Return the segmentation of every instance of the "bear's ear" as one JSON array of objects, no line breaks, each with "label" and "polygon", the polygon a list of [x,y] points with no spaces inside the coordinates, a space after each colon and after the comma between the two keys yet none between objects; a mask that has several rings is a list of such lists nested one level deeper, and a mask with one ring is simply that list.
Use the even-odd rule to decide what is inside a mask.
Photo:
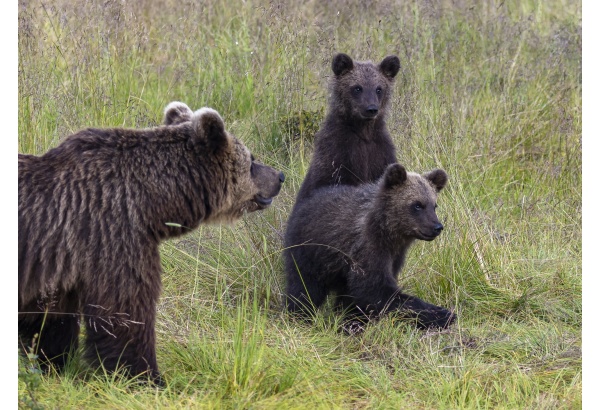
[{"label": "bear's ear", "polygon": [[425,178],[430,181],[439,193],[445,186],[447,182],[448,178],[447,174],[444,170],[440,169],[436,169],[421,175]]},{"label": "bear's ear", "polygon": [[164,125],[176,125],[180,124],[184,122],[190,121],[193,113],[191,109],[185,104],[181,102],[177,101],[173,101],[167,105],[164,111],[164,119],[163,121]]},{"label": "bear's ear", "polygon": [[340,76],[352,70],[354,66],[352,58],[346,54],[342,53],[338,53],[340,54],[335,55],[332,62],[332,70],[336,76]]},{"label": "bear's ear", "polygon": [[405,168],[401,165],[397,163],[389,164],[384,174],[384,185],[386,189],[390,189],[403,184],[407,179],[407,173]]},{"label": "bear's ear", "polygon": [[396,76],[400,69],[400,61],[398,57],[394,55],[386,56],[379,65],[379,69],[388,79],[392,79]]},{"label": "bear's ear", "polygon": [[204,144],[206,146],[214,152],[220,151],[223,148],[229,144],[229,138],[225,130],[223,120],[217,111],[211,108],[205,107],[193,112],[192,121],[192,125],[196,135],[188,141],[188,145],[198,143]]}]

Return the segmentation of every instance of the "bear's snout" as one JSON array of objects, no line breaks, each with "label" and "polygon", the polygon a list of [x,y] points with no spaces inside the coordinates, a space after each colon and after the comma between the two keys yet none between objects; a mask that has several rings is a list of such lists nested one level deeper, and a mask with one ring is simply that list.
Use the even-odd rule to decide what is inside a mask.
[{"label": "bear's snout", "polygon": [[421,229],[417,229],[413,232],[415,232],[415,237],[421,240],[430,241],[434,240],[438,236],[440,235],[444,227],[440,222],[436,222]]},{"label": "bear's snout", "polygon": [[430,233],[430,237],[428,238],[425,239],[427,240],[432,240],[441,234],[442,230],[443,230],[443,226],[441,223],[437,222],[431,228]]},{"label": "bear's snout", "polygon": [[253,166],[253,173],[252,178],[257,188],[257,191],[252,201],[258,206],[253,209],[255,210],[264,209],[272,203],[274,197],[278,195],[285,180],[285,176],[284,173],[269,166],[254,161]]},{"label": "bear's snout", "polygon": [[372,104],[367,107],[366,111],[369,116],[373,116],[374,117],[377,115],[378,111],[378,106],[373,104]]}]

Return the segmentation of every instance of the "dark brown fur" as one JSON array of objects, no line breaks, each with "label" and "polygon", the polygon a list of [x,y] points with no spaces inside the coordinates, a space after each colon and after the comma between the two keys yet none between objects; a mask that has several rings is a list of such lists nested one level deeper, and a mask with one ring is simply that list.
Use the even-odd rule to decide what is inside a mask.
[{"label": "dark brown fur", "polygon": [[111,372],[122,365],[133,375],[145,373],[159,382],[155,348],[155,308],[161,289],[159,244],[162,240],[189,232],[201,223],[233,222],[244,213],[264,209],[280,191],[283,173],[254,161],[244,144],[225,131],[223,121],[215,110],[204,108],[193,113],[184,103],[171,103],[165,111],[165,126],[146,129],[87,129],[70,136],[60,145],[41,156],[18,154],[19,228],[19,332],[21,347],[29,347],[36,333],[40,357],[60,367],[64,366],[69,352],[77,348],[80,323],[86,327],[85,357],[95,364],[101,363]]},{"label": "dark brown fur", "polygon": [[403,293],[397,283],[398,275],[405,260],[406,253],[415,239],[431,241],[444,229],[435,212],[437,194],[446,185],[447,175],[443,170],[435,170],[422,175],[407,172],[400,164],[391,164],[379,182],[355,186],[324,187],[315,191],[312,196],[299,204],[293,217],[289,219],[285,240],[284,256],[287,282],[287,307],[289,311],[305,315],[313,313],[325,300],[326,296],[333,291],[337,296],[337,305],[353,318],[376,318],[383,314],[394,311],[416,319],[420,327],[448,327],[456,317],[447,310]]},{"label": "dark brown fur", "polygon": [[297,202],[311,195],[314,190],[320,187],[336,185],[354,185],[375,181],[383,174],[388,164],[396,162],[395,149],[387,129],[385,121],[394,83],[394,79],[400,68],[400,62],[397,56],[387,56],[380,64],[376,65],[369,61],[363,62],[353,61],[347,54],[337,54],[332,60],[332,70],[334,75],[329,84],[330,91],[328,113],[320,129],[315,136],[315,148],[308,172],[297,195]]}]

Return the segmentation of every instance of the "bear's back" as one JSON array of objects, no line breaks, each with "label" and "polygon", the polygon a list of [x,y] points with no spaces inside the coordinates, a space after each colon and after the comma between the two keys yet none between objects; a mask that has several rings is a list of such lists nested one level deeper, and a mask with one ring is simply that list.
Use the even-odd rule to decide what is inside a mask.
[{"label": "bear's back", "polygon": [[376,188],[376,184],[368,184],[361,186],[350,186],[326,187],[318,189],[307,199],[297,204],[295,211],[289,218],[284,241],[286,247],[295,246],[308,242],[312,242],[336,248],[346,248],[349,243],[353,243],[363,230],[364,218],[371,207]]}]

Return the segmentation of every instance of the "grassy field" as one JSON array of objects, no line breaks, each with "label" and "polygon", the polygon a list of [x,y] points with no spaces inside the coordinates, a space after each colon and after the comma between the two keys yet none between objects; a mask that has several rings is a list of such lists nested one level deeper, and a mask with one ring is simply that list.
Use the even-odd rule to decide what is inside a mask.
[{"label": "grassy field", "polygon": [[[19,358],[19,407],[28,408],[375,409],[576,409],[582,407],[582,228],[582,90],[581,1],[550,0],[373,2],[343,0],[334,2],[185,0],[121,1],[19,0],[18,152],[40,154],[59,143],[62,138],[84,127],[147,127],[159,124],[167,102],[180,99],[194,109],[210,105],[222,114],[228,128],[248,145],[258,158],[286,173],[284,188],[269,210],[246,216],[233,227],[203,227],[185,237],[163,244],[164,289],[158,308],[158,363],[168,386],[161,391],[91,369],[76,356],[63,374],[37,374],[35,361]],[[409,170],[421,172],[441,166],[451,177],[440,197],[438,213],[446,229],[436,241],[414,245],[399,280],[408,292],[458,312],[458,322],[447,332],[424,332],[390,318],[370,325],[362,335],[350,337],[339,332],[339,318],[326,306],[312,326],[291,321],[282,309],[283,271],[281,253],[286,221],[310,161],[314,134],[325,114],[331,58],[337,52],[376,62],[393,53],[402,61],[387,122],[401,161]]]}]

